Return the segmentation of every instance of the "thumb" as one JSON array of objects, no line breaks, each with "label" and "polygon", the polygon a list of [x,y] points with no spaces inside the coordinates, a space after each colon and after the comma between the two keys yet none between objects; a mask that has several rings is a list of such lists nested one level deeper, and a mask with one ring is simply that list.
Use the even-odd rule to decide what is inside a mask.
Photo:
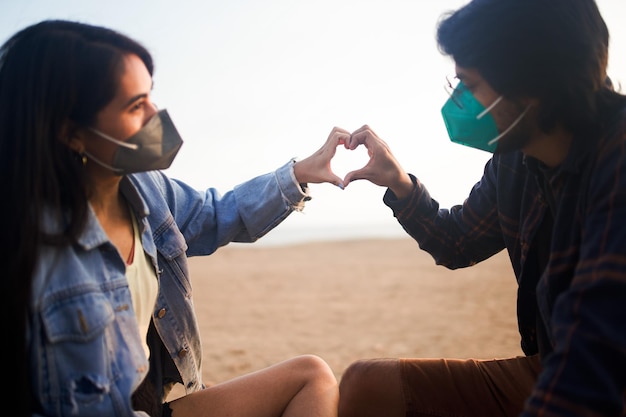
[{"label": "thumb", "polygon": [[341,179],[341,178],[334,174],[332,174],[332,176],[330,180],[327,181],[343,190],[345,187],[345,181]]},{"label": "thumb", "polygon": [[344,188],[348,186],[351,182],[356,180],[367,179],[363,168],[356,170],[350,172],[345,175],[343,182]]},{"label": "thumb", "polygon": [[319,176],[317,181],[313,181],[316,183],[327,183],[332,184],[342,189],[344,188],[344,181],[332,171],[324,173],[320,176]]}]

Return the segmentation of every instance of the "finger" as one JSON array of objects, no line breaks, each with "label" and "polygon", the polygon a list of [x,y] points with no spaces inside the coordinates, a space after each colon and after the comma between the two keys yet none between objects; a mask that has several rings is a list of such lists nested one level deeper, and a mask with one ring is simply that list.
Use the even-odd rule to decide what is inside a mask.
[{"label": "finger", "polygon": [[340,145],[345,143],[345,141],[349,139],[349,134],[341,132],[333,132],[329,137],[326,142],[322,146],[318,152],[324,159],[331,159],[335,156],[337,147]]},{"label": "finger", "polygon": [[357,147],[362,144],[368,147],[368,138],[377,138],[376,134],[374,133],[368,125],[365,125],[359,129],[358,129],[351,134],[350,138],[349,149],[353,150]]},{"label": "finger", "polygon": [[346,139],[349,139],[351,133],[344,129],[338,127],[334,127],[331,131],[328,137],[328,141],[332,141],[337,144],[344,143]]},{"label": "finger", "polygon": [[329,182],[343,190],[345,188],[344,181],[339,177],[335,175],[334,174],[334,178],[330,181]]},{"label": "finger", "polygon": [[326,147],[326,151],[330,152],[331,156],[334,155],[337,147],[342,144],[345,146],[346,141],[348,141],[350,136],[349,132],[348,132],[343,129],[338,128],[334,128],[329,135],[326,142],[325,142],[321,149],[323,152]]},{"label": "finger", "polygon": [[365,137],[360,133],[355,133],[351,134],[346,147],[347,149],[352,150],[356,149],[360,144],[365,143]]},{"label": "finger", "polygon": [[349,135],[351,133],[345,129],[335,126],[332,130],[331,132],[339,132],[344,133]]},{"label": "finger", "polygon": [[341,132],[337,131],[339,132],[334,132],[333,137],[333,141],[334,139],[335,146],[342,144],[346,145],[345,144],[350,138],[350,133],[346,132]]},{"label": "finger", "polygon": [[343,180],[343,184],[345,189],[352,181],[367,179],[367,176],[365,171],[362,167],[361,169],[355,170],[350,172],[346,174]]},{"label": "finger", "polygon": [[332,170],[327,170],[325,174],[320,175],[318,183],[329,183],[334,185],[342,189],[343,189],[343,179],[336,175]]},{"label": "finger", "polygon": [[353,134],[360,133],[364,131],[369,131],[373,133],[373,130],[369,127],[370,126],[366,124],[361,127],[353,132],[352,132]]}]

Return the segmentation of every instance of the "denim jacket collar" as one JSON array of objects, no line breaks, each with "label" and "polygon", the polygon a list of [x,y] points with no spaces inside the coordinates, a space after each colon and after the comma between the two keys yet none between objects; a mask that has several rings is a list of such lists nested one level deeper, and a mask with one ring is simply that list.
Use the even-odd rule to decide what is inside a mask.
[{"label": "denim jacket collar", "polygon": [[[102,228],[99,222],[91,204],[88,204],[88,214],[86,224],[82,232],[78,237],[77,244],[86,251],[91,250],[109,241],[108,236]],[[127,177],[121,179],[120,190],[128,202],[136,217],[142,234],[146,229],[145,220],[150,212],[147,205],[135,186]],[[146,244],[149,242],[141,242]]]}]

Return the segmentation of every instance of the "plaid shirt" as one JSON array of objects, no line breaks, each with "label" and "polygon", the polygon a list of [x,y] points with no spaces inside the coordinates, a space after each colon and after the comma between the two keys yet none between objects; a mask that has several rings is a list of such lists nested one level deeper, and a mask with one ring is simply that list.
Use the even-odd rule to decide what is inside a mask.
[{"label": "plaid shirt", "polygon": [[486,165],[483,176],[462,205],[442,210],[422,184],[412,175],[416,187],[409,197],[398,201],[389,189],[383,198],[402,226],[437,263],[451,269],[471,266],[506,248],[518,283],[518,321],[523,351],[528,355],[539,352],[542,358],[543,370],[528,401],[523,416],[625,416],[624,402],[626,389],[626,114],[599,138],[576,137],[564,163],[556,170],[544,170],[539,162],[518,152],[494,155]]}]

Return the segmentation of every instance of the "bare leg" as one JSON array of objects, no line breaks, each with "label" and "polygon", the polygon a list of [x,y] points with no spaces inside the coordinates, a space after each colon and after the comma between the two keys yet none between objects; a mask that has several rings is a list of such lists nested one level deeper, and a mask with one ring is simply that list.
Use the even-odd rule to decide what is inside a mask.
[{"label": "bare leg", "polygon": [[395,359],[374,359],[357,361],[348,367],[342,377],[340,385],[339,417],[405,417],[406,409],[403,392],[399,362]]},{"label": "bare leg", "polygon": [[304,355],[277,364],[262,370],[245,375],[210,387],[198,392],[184,396],[170,403],[173,417],[240,417],[337,417],[338,394],[337,381],[328,365],[319,357],[311,355]]}]

